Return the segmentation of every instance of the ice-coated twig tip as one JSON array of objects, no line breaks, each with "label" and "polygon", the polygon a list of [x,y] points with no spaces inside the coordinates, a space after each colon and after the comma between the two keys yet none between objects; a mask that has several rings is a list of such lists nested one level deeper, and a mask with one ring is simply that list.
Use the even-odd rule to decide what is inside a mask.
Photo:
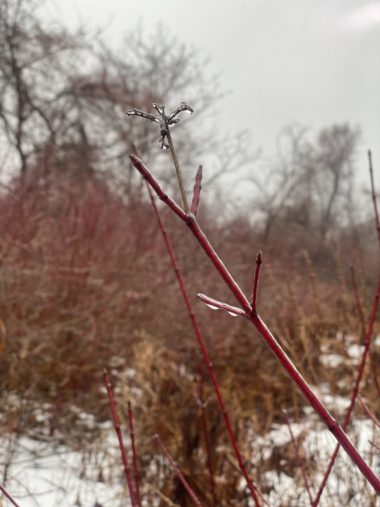
[{"label": "ice-coated twig tip", "polygon": [[232,316],[238,316],[247,317],[246,312],[242,309],[217,300],[207,296],[199,292],[196,296],[210,308],[214,310],[223,310],[227,312]]},{"label": "ice-coated twig tip", "polygon": [[180,122],[180,118],[177,118],[178,114],[182,112],[186,112],[191,114],[195,111],[187,104],[185,102],[181,102],[178,108],[168,115],[165,112],[165,106],[156,104],[158,103],[153,103],[152,106],[157,112],[158,116],[151,113],[147,113],[141,110],[136,108],[132,108],[126,112],[127,116],[139,116],[159,124],[160,130],[161,135],[159,141],[161,149],[166,150],[170,148],[170,144],[166,143],[166,139],[168,138],[169,127],[177,124]]}]

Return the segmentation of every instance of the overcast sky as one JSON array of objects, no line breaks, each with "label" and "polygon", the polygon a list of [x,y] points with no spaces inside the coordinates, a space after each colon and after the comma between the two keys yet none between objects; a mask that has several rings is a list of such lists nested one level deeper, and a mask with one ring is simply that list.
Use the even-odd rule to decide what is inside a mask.
[{"label": "overcast sky", "polygon": [[209,73],[220,73],[222,88],[230,92],[219,105],[221,126],[228,130],[250,129],[253,147],[263,147],[267,155],[274,151],[275,139],[282,127],[291,123],[297,123],[316,129],[337,122],[349,122],[362,128],[363,175],[366,164],[365,151],[369,146],[374,151],[376,166],[380,169],[380,1],[372,2],[353,0],[118,0],[99,2],[92,0],[55,0],[54,13],[68,23],[75,24],[80,21],[91,27],[98,25],[107,26],[106,37],[113,43],[120,41],[124,32],[132,29],[141,23],[146,31],[154,30],[158,23],[163,23],[173,35],[197,48],[211,60]]}]

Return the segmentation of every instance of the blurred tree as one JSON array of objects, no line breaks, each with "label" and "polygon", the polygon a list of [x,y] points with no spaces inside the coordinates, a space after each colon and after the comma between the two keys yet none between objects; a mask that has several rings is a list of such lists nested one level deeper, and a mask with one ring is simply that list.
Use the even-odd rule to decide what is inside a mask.
[{"label": "blurred tree", "polygon": [[[205,70],[208,61],[201,59],[198,52],[172,37],[160,26],[147,37],[139,27],[127,36],[119,49],[110,48],[102,39],[101,33],[91,34],[81,28],[75,31],[66,28],[56,21],[48,20],[40,14],[43,3],[36,0],[0,0],[0,139],[9,147],[7,160],[2,163],[2,170],[12,174],[19,171],[24,175],[33,168],[34,175],[28,179],[45,178],[57,170],[72,171],[81,175],[101,172],[112,175],[128,194],[134,185],[135,171],[130,167],[129,155],[132,150],[132,140],[146,160],[159,155],[157,128],[147,122],[127,121],[125,113],[131,106],[150,111],[152,102],[162,103],[174,108],[184,99],[193,106],[197,114],[208,112],[220,95],[217,77],[206,77]],[[239,135],[217,140],[216,132],[192,131],[189,122],[185,122],[176,133],[176,145],[184,166],[192,166],[196,155],[209,147],[217,154],[208,177],[214,178],[236,169],[236,160],[242,167],[249,157],[242,148]],[[171,174],[165,166],[166,185],[171,183]],[[187,183],[192,186],[192,176]]]},{"label": "blurred tree", "polygon": [[264,180],[252,175],[250,180],[259,189],[259,196],[256,205],[262,219],[262,238],[267,243],[275,234],[289,237],[296,243],[302,233],[309,235],[311,230],[315,232],[314,239],[324,244],[334,227],[348,218],[352,207],[354,175],[354,159],[357,143],[360,133],[358,129],[346,124],[340,124],[322,129],[314,142],[309,140],[306,129],[299,127],[286,127],[279,137],[276,159]]}]

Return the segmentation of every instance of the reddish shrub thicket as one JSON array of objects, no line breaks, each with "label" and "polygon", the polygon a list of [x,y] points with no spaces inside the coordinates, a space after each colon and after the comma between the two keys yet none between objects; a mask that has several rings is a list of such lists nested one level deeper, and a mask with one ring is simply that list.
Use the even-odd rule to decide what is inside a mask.
[{"label": "reddish shrub thicket", "polygon": [[[107,367],[120,379],[123,396],[134,401],[142,474],[146,464],[157,457],[150,437],[158,432],[174,456],[179,457],[185,471],[198,469],[192,483],[199,494],[208,491],[207,469],[199,471],[198,464],[206,461],[198,404],[198,375],[201,362],[190,325],[149,203],[140,195],[117,195],[105,181],[90,174],[80,178],[67,174],[45,179],[40,177],[15,180],[0,198],[1,289],[0,293],[1,325],[0,383],[2,390],[4,414],[10,429],[20,425],[24,428],[39,424],[30,409],[44,401],[51,431],[58,427],[70,438],[83,436],[81,426],[74,424],[77,413],[71,410],[74,404],[102,418],[109,418],[105,399],[99,404],[102,368]],[[332,258],[330,280],[316,269],[307,251],[293,253],[281,248],[281,236],[265,254],[261,280],[260,311],[306,377],[314,383],[328,382],[335,393],[349,394],[353,375],[351,359],[347,354],[345,336],[360,334],[360,324],[356,317],[355,302],[345,270],[345,261],[338,243],[329,246],[328,255]],[[205,258],[185,232],[175,227],[171,216],[163,211],[163,217],[171,234],[177,256],[205,336],[216,372],[244,454],[251,451],[252,442],[248,427],[262,433],[282,417],[280,409],[288,408],[293,418],[302,415],[304,403],[275,362],[272,354],[243,319],[231,319],[217,312],[211,313],[196,301],[195,294],[201,289],[225,300],[225,293]],[[242,218],[221,224],[212,219],[212,210],[208,210],[206,228],[210,238],[240,282],[248,284],[259,242],[255,228]],[[216,476],[230,479],[217,485],[220,502],[227,502],[239,491],[240,474],[231,464],[226,434],[210,386],[205,383],[210,444],[214,452]],[[185,503],[181,488],[167,471],[162,469],[163,491]],[[330,368],[320,362],[322,350],[340,353],[344,359],[338,367]],[[363,390],[375,411],[378,402],[372,376],[368,376]],[[260,474],[280,464],[280,456],[271,455],[262,465]],[[8,396],[13,393],[24,400],[22,417],[19,408]],[[287,466],[294,471],[296,463],[288,452]],[[361,258],[352,250],[352,259]]]}]

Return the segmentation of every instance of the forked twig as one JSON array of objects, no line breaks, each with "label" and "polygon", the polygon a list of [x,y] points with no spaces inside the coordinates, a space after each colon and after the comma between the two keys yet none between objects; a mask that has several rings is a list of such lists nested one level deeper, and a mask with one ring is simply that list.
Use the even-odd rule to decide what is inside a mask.
[{"label": "forked twig", "polygon": [[126,451],[123,440],[119,417],[118,417],[116,404],[111,383],[110,382],[107,371],[105,368],[103,373],[104,379],[104,383],[106,388],[113,420],[115,431],[117,436],[125,474],[132,506],[133,507],[138,507],[135,500],[135,497],[128,459]]},{"label": "forked twig", "polygon": [[186,480],[183,474],[178,466],[160,439],[159,435],[155,435],[154,438],[160,447],[166,458],[169,464],[172,469],[176,474],[181,483],[189,495],[193,502],[197,507],[203,507],[203,505],[198,498],[195,493]]},{"label": "forked twig", "polygon": [[[287,355],[259,315],[251,314],[250,321],[266,342],[289,375],[307,399],[313,408],[320,416],[336,439],[343,447],[352,460],[374,488],[376,492],[380,494],[380,480],[372,470],[355,447],[343,429],[333,417],[321,401],[314,393],[308,384]],[[186,214],[179,207],[162,189],[158,182],[138,157],[131,155],[131,159],[134,166],[147,181],[157,194],[178,217],[185,222],[239,303],[242,309],[247,313],[251,312],[251,306],[241,289],[229,272],[226,267],[209,242],[192,213]]]},{"label": "forked twig", "polygon": [[[129,116],[139,116],[159,124],[160,128],[160,138],[159,140],[161,149],[169,149],[173,160],[176,172],[176,175],[184,207],[185,213],[189,213],[189,208],[185,188],[183,181],[182,174],[171,136],[170,127],[177,124],[181,121],[178,117],[179,113],[184,112],[192,114],[193,110],[189,105],[184,102],[181,102],[178,108],[169,115],[165,114],[165,107],[155,103],[151,104],[158,114],[158,117],[150,113],[146,113],[138,109],[133,108],[125,113]],[[167,139],[168,144],[165,143]]]}]

